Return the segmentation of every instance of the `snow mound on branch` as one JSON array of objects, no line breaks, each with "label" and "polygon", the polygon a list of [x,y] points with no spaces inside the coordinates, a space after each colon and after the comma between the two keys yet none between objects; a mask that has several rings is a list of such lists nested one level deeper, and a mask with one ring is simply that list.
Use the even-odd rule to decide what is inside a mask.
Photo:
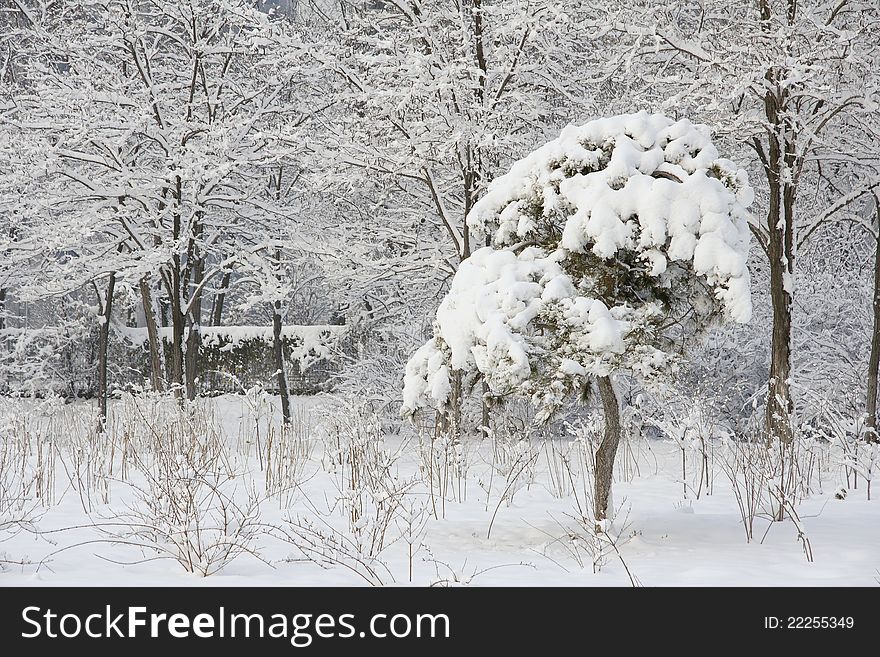
[{"label": "snow mound on branch", "polygon": [[450,291],[438,308],[435,323],[435,337],[418,349],[408,362],[404,379],[404,411],[410,412],[423,407],[440,407],[447,401],[452,388],[451,371],[479,371],[495,393],[502,394],[526,387],[537,367],[531,360],[538,355],[549,356],[547,340],[532,328],[553,313],[567,335],[568,355],[548,359],[541,368],[556,367],[563,377],[608,374],[626,350],[625,337],[633,327],[636,314],[625,308],[608,309],[601,300],[576,295],[574,283],[557,262],[559,254],[544,258],[538,248],[529,248],[520,253],[483,247],[462,262],[452,282]]},{"label": "snow mound on branch", "polygon": [[718,154],[704,125],[643,113],[598,119],[581,126],[567,126],[558,137],[514,164],[509,172],[494,180],[467,217],[468,226],[479,236],[490,233],[497,249],[535,240],[550,224],[562,231],[558,247],[576,254],[589,250],[601,258],[612,258],[624,249],[651,264],[651,276],[661,276],[670,261],[690,262],[696,274],[705,276],[730,319],[746,323],[752,314],[746,258],[749,238],[747,209],[754,197],[746,172]]},{"label": "snow mound on branch", "polygon": [[566,292],[570,289],[570,281],[556,279],[565,277],[560,268],[551,261],[518,256],[510,251],[496,251],[485,246],[462,262],[452,282],[450,292],[438,308],[435,326],[437,337],[420,348],[407,364],[405,379],[406,406],[413,408],[425,405],[443,405],[451,390],[450,369],[469,370],[475,367],[498,380],[514,385],[525,381],[531,373],[527,338],[523,331],[534,320],[541,308],[543,292],[563,285]]},{"label": "snow mound on branch", "polygon": [[408,415],[423,407],[441,408],[450,398],[453,371],[480,374],[494,394],[523,393],[545,406],[553,406],[585,376],[604,376],[621,367],[647,378],[667,367],[674,359],[672,343],[719,321],[748,322],[752,312],[746,261],[749,237],[747,208],[754,198],[744,170],[718,155],[705,127],[642,112],[566,127],[560,136],[514,164],[509,172],[493,181],[466,219],[476,237],[491,235],[492,246],[478,250],[462,262],[436,315],[434,337],[413,354],[405,370],[403,414]]}]

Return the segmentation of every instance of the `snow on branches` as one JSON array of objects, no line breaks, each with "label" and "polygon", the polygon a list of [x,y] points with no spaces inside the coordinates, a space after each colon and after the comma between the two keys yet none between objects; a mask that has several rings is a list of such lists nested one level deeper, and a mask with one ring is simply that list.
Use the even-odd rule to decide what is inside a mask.
[{"label": "snow on branches", "polygon": [[723,321],[747,322],[752,315],[747,262],[749,236],[747,209],[754,197],[744,169],[719,156],[705,127],[642,112],[566,127],[559,137],[514,164],[509,172],[494,181],[466,218],[474,234],[491,236],[491,246],[476,251],[461,264],[436,315],[433,338],[415,352],[406,367],[403,412],[407,416],[424,407],[443,407],[449,400],[452,370],[485,379],[493,395],[523,394],[533,398],[545,418],[589,376],[607,376],[612,370],[626,369],[646,380],[671,367],[685,342]]}]

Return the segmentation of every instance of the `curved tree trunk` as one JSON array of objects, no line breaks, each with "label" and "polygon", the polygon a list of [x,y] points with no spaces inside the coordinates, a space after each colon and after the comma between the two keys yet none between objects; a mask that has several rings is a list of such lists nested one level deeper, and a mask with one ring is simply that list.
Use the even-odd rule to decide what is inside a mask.
[{"label": "curved tree trunk", "polygon": [[594,513],[597,524],[597,531],[602,531],[601,522],[609,517],[614,464],[616,454],[620,439],[621,430],[619,404],[610,376],[598,377],[598,388],[602,402],[605,420],[604,434],[595,457],[594,487]]}]

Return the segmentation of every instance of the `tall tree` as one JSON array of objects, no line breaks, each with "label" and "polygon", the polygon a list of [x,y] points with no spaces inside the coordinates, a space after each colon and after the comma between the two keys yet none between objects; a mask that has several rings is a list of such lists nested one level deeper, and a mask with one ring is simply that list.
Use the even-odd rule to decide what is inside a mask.
[{"label": "tall tree", "polygon": [[873,442],[880,440],[877,429],[878,376],[880,378],[880,193],[874,193],[874,202],[875,216],[872,228],[872,235],[874,243],[874,257],[872,299],[872,312],[873,320],[870,341],[870,353],[868,363],[866,393],[866,436],[868,441]]},{"label": "tall tree", "polygon": [[[675,108],[716,127],[722,140],[727,139],[736,153],[742,145],[751,148],[765,179],[758,199],[766,199],[763,215],[750,226],[768,262],[772,321],[766,424],[768,435],[786,442],[792,439],[792,318],[798,248],[802,237],[826,212],[833,214],[840,206],[832,185],[825,184],[822,167],[858,152],[858,133],[841,129],[875,112],[875,85],[867,84],[880,47],[880,6],[864,0],[758,0],[752,3],[710,0],[692,4],[619,2],[598,5],[594,36],[608,45],[599,53],[608,56],[606,69],[609,81],[619,81],[627,91],[661,109]],[[815,212],[797,203],[807,186],[823,188],[828,209]]]}]

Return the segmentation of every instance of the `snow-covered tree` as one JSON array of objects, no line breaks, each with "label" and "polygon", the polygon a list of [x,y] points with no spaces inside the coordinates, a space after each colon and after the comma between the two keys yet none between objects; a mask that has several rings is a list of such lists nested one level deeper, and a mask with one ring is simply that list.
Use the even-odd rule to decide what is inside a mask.
[{"label": "snow-covered tree", "polygon": [[642,112],[567,127],[560,136],[514,164],[509,172],[496,179],[467,216],[471,231],[492,241],[462,262],[436,315],[433,338],[415,353],[406,367],[403,413],[411,415],[421,408],[440,408],[449,403],[454,373],[484,378],[493,396],[524,395],[533,400],[546,420],[564,400],[596,378],[605,413],[605,435],[596,455],[595,519],[607,518],[612,469],[620,433],[619,404],[611,376],[623,370],[647,381],[671,369],[689,340],[724,321],[747,322],[752,310],[746,259],[749,239],[747,208],[754,198],[744,170],[718,154],[705,127]]},{"label": "snow-covered tree", "polygon": [[872,442],[878,442],[877,417],[878,377],[880,377],[880,193],[875,193],[874,198],[875,219],[873,223],[874,251],[874,267],[872,304],[873,318],[868,365],[866,399],[866,417],[867,439]]},{"label": "snow-covered tree", "polygon": [[[320,269],[312,265],[310,277],[295,276],[294,269],[308,259],[301,246],[302,224],[290,218],[286,221],[281,218],[269,215],[267,220],[255,222],[254,230],[238,236],[238,242],[242,247],[242,256],[236,265],[237,275],[236,285],[245,287],[247,291],[240,305],[241,309],[267,308],[271,317],[274,373],[280,397],[283,424],[288,425],[291,420],[291,411],[285,359],[282,326],[291,313],[291,306],[298,298],[303,287],[315,283],[320,277]],[[280,203],[285,195],[295,186],[299,175],[285,174],[285,166],[280,166],[268,177],[267,197]],[[290,204],[286,208],[293,211],[294,206]]]},{"label": "snow-covered tree", "polygon": [[472,240],[465,218],[482,189],[502,164],[507,164],[526,147],[546,138],[547,127],[583,111],[590,101],[585,91],[584,48],[577,42],[578,26],[561,3],[503,2],[480,0],[428,0],[421,2],[342,3],[346,10],[345,30],[334,36],[337,70],[344,83],[339,99],[347,111],[343,121],[326,126],[333,132],[328,141],[346,166],[383,179],[418,203],[417,209],[444,233],[455,259],[464,259],[481,244]]},{"label": "snow-covered tree", "polygon": [[[141,290],[150,337],[155,386],[161,350],[156,337],[154,291],[159,287],[172,330],[171,382],[191,398],[195,395],[203,296],[206,286],[236,260],[237,235],[248,233],[253,215],[280,214],[265,193],[266,172],[293,156],[298,148],[295,131],[307,116],[307,103],[319,66],[312,62],[308,73],[299,65],[308,57],[297,34],[285,20],[274,20],[243,0],[198,0],[147,2],[136,0],[64,0],[35,28],[44,41],[45,55],[41,67],[33,67],[28,91],[17,99],[17,124],[51,143],[41,180],[56,209],[62,203],[67,210],[45,215],[44,224],[57,229],[59,220],[75,223],[60,232],[75,240],[101,243],[114,258],[103,265],[111,284],[119,278]],[[104,315],[110,317],[112,296],[108,293]],[[76,248],[55,251],[77,255]]]},{"label": "snow-covered tree", "polygon": [[761,207],[751,226],[757,244],[766,257],[772,317],[766,427],[769,434],[786,442],[791,441],[793,320],[797,253],[817,225],[836,217],[849,203],[880,185],[880,177],[864,177],[860,186],[839,194],[841,169],[857,168],[876,157],[863,147],[877,111],[877,57],[880,47],[880,7],[874,0],[708,0],[690,3],[623,1],[595,3],[593,38],[603,46],[596,50],[610,83],[619,87],[617,96],[625,104],[635,99],[660,111],[682,112],[717,128],[718,138],[743,161],[752,158],[764,181],[757,189]]}]

